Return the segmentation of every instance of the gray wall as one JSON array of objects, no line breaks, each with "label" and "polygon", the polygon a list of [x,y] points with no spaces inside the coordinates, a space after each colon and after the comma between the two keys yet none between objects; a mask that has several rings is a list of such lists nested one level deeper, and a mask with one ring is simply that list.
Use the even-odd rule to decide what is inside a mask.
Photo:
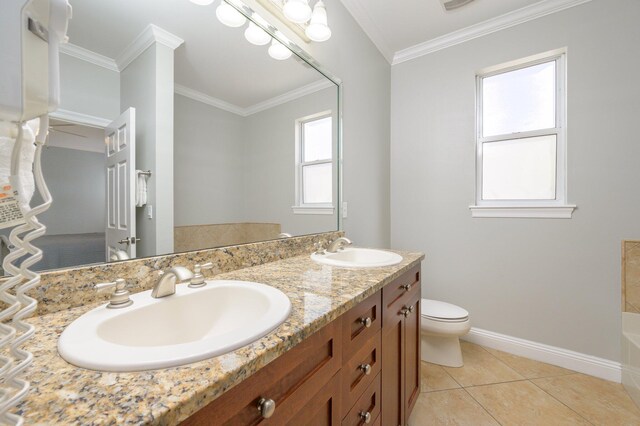
[{"label": "gray wall", "polygon": [[175,196],[174,210],[176,226],[240,222],[244,220],[243,182],[246,162],[244,156],[243,117],[176,94],[175,99],[175,144],[174,148]]},{"label": "gray wall", "polygon": [[337,230],[337,215],[299,215],[292,212],[295,200],[295,120],[321,111],[332,110],[336,121],[337,93],[336,88],[329,88],[251,115],[243,117],[179,95],[175,95],[175,202],[174,209],[176,226],[203,224],[246,222],[266,222],[282,224],[282,231],[296,235]]},{"label": "gray wall", "polygon": [[[457,303],[469,310],[473,326],[613,360],[619,360],[620,310],[620,242],[622,238],[640,239],[640,200],[638,196],[640,145],[633,127],[640,112],[640,86],[637,82],[640,3],[634,0],[606,1],[597,0],[392,67],[391,247],[425,251],[423,296]],[[568,201],[578,206],[572,219],[472,219],[467,206],[474,203],[475,170],[474,111],[475,72],[481,68],[564,46],[568,46]]]},{"label": "gray wall", "polygon": [[291,207],[295,205],[295,124],[297,119],[321,112],[331,110],[333,114],[334,134],[335,134],[337,115],[337,88],[333,87],[323,90],[249,116],[244,118],[245,138],[245,175],[244,186],[246,218],[250,222],[270,222],[282,224],[282,231],[295,235],[332,231],[337,229],[337,214],[329,215],[316,215],[294,214]]},{"label": "gray wall", "polygon": [[313,57],[343,80],[344,87],[343,114],[344,200],[348,202],[348,218],[344,221],[346,234],[358,245],[381,247],[388,247],[390,243],[389,225],[390,199],[390,168],[389,164],[390,142],[390,66],[345,8],[340,1],[331,1],[328,5],[332,38],[322,43],[313,43],[307,46]]},{"label": "gray wall", "polygon": [[[73,234],[104,232],[105,228],[105,191],[106,173],[104,165],[104,154],[86,151],[54,147],[46,147],[42,154],[43,173],[54,201],[49,210],[38,216],[39,220],[47,226],[47,235]],[[41,198],[37,192],[31,205],[37,205],[41,203]]]},{"label": "gray wall", "polygon": [[146,207],[136,209],[137,237],[142,239],[137,245],[137,256],[140,257],[173,252],[173,114],[174,91],[173,66],[173,50],[163,45],[153,44],[122,71],[120,75],[120,99],[122,112],[132,106],[136,108],[136,168],[143,170],[152,170],[152,175],[148,181],[148,203],[153,209],[153,218],[149,219],[146,214]]},{"label": "gray wall", "polygon": [[120,78],[119,73],[64,54],[60,54],[61,103],[60,108],[66,110],[112,120],[118,117],[120,110]]}]

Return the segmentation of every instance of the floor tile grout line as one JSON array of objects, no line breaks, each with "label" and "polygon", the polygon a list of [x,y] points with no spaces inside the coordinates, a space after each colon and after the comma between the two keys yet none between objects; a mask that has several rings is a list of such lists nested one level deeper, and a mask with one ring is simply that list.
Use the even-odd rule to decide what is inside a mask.
[{"label": "floor tile grout line", "polygon": [[562,401],[557,398],[546,390],[534,382],[535,379],[530,379],[528,381],[551,397],[552,398],[569,409],[570,410],[575,413],[581,418],[583,418],[588,424],[596,426],[589,419],[582,414],[566,404]]},{"label": "floor tile grout line", "polygon": [[462,390],[468,394],[487,414],[496,421],[497,424],[501,426],[504,425],[495,417],[494,417],[492,413],[474,397],[466,388],[462,388]]},{"label": "floor tile grout line", "polygon": [[501,364],[521,377],[526,380],[526,377],[525,377],[519,372],[504,361],[494,355],[490,352],[484,347],[480,345],[468,342],[467,342],[481,349]]},{"label": "floor tile grout line", "polygon": [[445,366],[440,366],[440,367],[444,373],[454,381],[460,388],[464,388],[464,386],[455,379],[444,367]]},{"label": "floor tile grout line", "polygon": [[519,379],[515,380],[507,380],[500,382],[488,383],[484,383],[477,385],[462,386],[463,389],[472,388],[478,388],[482,386],[486,386],[501,385],[508,383],[525,382],[530,379]]}]

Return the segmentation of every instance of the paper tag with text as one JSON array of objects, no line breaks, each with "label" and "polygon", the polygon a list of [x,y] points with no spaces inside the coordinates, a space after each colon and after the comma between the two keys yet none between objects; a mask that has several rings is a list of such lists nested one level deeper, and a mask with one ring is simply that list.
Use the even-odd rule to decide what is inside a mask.
[{"label": "paper tag with text", "polygon": [[24,216],[20,208],[18,200],[18,192],[12,183],[7,181],[0,181],[0,229],[12,227],[25,223]]}]

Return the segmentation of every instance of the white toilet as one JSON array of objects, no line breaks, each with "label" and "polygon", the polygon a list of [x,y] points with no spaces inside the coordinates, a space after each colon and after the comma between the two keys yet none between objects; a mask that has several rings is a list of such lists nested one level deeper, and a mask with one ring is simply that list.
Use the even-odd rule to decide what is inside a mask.
[{"label": "white toilet", "polygon": [[449,303],[427,299],[422,299],[421,314],[421,357],[423,361],[450,367],[463,367],[463,360],[459,341],[459,337],[465,335],[470,329],[469,313],[465,309]]}]

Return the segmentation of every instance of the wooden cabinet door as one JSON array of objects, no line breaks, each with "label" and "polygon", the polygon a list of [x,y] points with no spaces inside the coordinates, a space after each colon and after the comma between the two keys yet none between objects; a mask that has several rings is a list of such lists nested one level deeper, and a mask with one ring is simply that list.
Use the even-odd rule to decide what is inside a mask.
[{"label": "wooden cabinet door", "polygon": [[407,304],[413,308],[411,313],[403,320],[404,324],[404,335],[405,339],[404,346],[405,373],[404,377],[405,381],[404,386],[404,402],[405,424],[407,421],[420,393],[420,381],[421,377],[420,366],[421,359],[420,354],[420,327],[421,323],[420,308],[420,295],[418,294]]},{"label": "wooden cabinet door", "polygon": [[405,425],[420,393],[420,266],[407,272],[383,289],[382,362],[382,404],[381,423],[385,426]]},{"label": "wooden cabinet door", "polygon": [[392,426],[403,425],[404,413],[404,388],[403,384],[404,368],[403,350],[404,342],[404,324],[403,317],[394,309],[386,309],[383,313],[384,323],[382,331],[382,349],[381,353],[382,357],[382,424],[386,426]]}]

